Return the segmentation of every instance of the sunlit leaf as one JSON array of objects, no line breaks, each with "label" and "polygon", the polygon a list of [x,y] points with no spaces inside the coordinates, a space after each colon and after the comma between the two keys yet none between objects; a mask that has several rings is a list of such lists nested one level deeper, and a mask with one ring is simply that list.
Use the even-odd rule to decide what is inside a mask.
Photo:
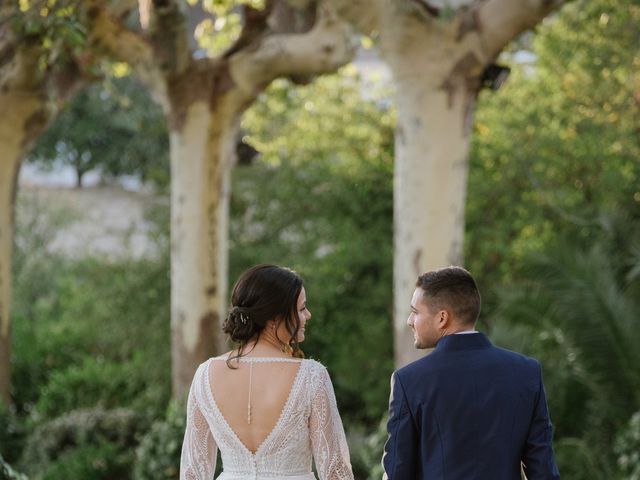
[{"label": "sunlit leaf", "polygon": [[113,76],[116,78],[121,78],[126,76],[130,74],[131,70],[130,66],[126,63],[122,62],[117,62],[112,64],[111,69],[112,67]]}]

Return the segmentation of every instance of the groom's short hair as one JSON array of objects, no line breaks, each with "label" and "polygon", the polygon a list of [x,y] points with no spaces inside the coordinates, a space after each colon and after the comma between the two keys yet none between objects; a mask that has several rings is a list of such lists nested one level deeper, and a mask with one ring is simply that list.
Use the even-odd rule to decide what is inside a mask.
[{"label": "groom's short hair", "polygon": [[481,301],[480,294],[475,281],[469,272],[462,267],[451,266],[441,269],[427,272],[417,278],[416,286],[422,289],[431,306],[437,309],[447,309],[453,312],[456,318],[464,325],[473,325],[477,320],[480,311]]}]

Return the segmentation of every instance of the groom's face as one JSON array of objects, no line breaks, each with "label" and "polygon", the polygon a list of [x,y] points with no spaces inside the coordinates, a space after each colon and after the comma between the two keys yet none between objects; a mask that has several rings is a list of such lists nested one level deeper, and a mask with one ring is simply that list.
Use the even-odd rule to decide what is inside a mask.
[{"label": "groom's face", "polygon": [[411,312],[407,320],[407,324],[412,328],[414,335],[414,344],[417,349],[433,348],[441,336],[437,327],[439,315],[439,310],[430,307],[422,289],[418,287],[414,292],[411,303]]}]

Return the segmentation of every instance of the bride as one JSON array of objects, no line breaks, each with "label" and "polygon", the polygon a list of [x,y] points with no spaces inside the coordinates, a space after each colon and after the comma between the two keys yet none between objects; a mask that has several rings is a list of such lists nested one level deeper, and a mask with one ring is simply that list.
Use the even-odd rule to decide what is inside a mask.
[{"label": "bride", "polygon": [[215,472],[217,449],[221,452],[223,471],[217,480],[316,480],[312,470],[312,457],[320,480],[353,480],[345,434],[337,408],[332,384],[326,369],[317,361],[304,359],[298,344],[305,339],[305,325],[312,316],[306,305],[306,295],[302,279],[292,270],[271,265],[258,265],[243,273],[233,288],[232,307],[222,328],[236,344],[237,348],[219,357],[212,358],[200,365],[195,374],[188,397],[186,430],[182,449],[180,480],[212,480]]}]

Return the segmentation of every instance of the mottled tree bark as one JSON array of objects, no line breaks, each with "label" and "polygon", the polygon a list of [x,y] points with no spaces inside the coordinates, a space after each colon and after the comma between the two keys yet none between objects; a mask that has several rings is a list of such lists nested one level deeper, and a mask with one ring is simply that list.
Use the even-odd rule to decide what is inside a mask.
[{"label": "mottled tree bark", "polygon": [[[0,177],[0,399],[6,403],[10,403],[10,384],[11,332],[10,315],[11,289],[11,262],[14,226],[14,208],[16,173],[18,169],[20,157],[14,156],[10,161],[8,157],[3,155],[2,162],[2,173]],[[0,124],[0,143],[3,139],[3,128]],[[2,101],[0,98],[0,107]]]},{"label": "mottled tree bark", "polygon": [[184,124],[171,131],[171,299],[173,379],[173,389],[176,396],[182,395],[192,379],[195,367],[205,359],[220,352],[223,344],[220,319],[226,309],[228,232],[230,173],[234,158],[235,134],[237,123],[218,110],[211,110],[205,102],[196,102],[187,108]]},{"label": "mottled tree bark", "polygon": [[464,111],[472,106],[464,102],[473,98],[462,91],[454,97],[453,105],[449,105],[448,95],[443,92],[434,91],[427,94],[411,85],[398,81],[398,88],[405,90],[398,100],[399,117],[396,135],[396,158],[394,176],[394,302],[396,315],[394,320],[395,354],[396,364],[403,365],[415,359],[418,352],[413,348],[413,336],[406,323],[410,302],[418,275],[428,270],[449,265],[461,265],[463,261],[464,214],[468,165],[467,161],[469,137],[463,125]]}]

